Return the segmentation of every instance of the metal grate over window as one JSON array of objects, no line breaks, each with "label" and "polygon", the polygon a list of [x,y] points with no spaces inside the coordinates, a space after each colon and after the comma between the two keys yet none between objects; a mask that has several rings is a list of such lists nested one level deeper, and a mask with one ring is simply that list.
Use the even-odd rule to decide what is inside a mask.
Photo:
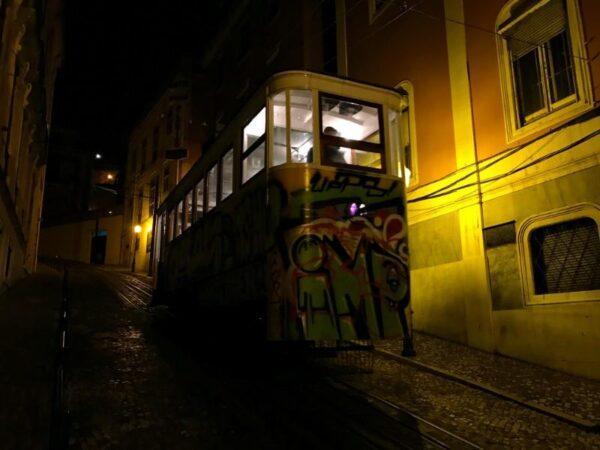
[{"label": "metal grate over window", "polygon": [[596,290],[600,289],[600,242],[597,223],[592,218],[581,218],[536,229],[530,233],[530,245],[536,295],[545,294]]}]

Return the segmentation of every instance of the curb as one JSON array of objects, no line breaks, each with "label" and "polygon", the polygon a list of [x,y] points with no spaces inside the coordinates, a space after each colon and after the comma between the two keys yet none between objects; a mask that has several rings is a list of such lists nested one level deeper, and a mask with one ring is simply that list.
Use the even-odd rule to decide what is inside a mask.
[{"label": "curb", "polygon": [[513,393],[499,389],[489,385],[464,378],[453,374],[447,371],[391,352],[386,350],[375,349],[375,353],[385,357],[430,373],[481,391],[483,391],[508,401],[516,403],[527,408],[590,432],[600,433],[600,424],[592,422],[556,409],[545,406],[525,399]]}]

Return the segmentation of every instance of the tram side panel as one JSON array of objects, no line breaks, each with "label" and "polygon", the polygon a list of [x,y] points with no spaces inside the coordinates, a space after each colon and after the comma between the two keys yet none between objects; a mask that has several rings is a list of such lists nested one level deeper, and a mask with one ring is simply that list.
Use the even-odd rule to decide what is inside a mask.
[{"label": "tram side panel", "polygon": [[340,169],[281,166],[270,170],[269,184],[269,208],[270,222],[278,224],[277,229],[268,234],[267,276],[268,280],[267,335],[272,340],[378,339],[399,336],[409,339],[408,310],[410,296],[409,281],[406,208],[401,180],[372,173],[364,173]]},{"label": "tram side panel", "polygon": [[269,340],[300,340],[377,339],[408,335],[407,317],[410,298],[405,206],[401,179],[332,168],[310,168],[306,166],[283,166],[269,170],[268,176],[259,176],[169,244],[164,265],[165,291],[169,303],[177,309],[218,313],[222,323],[238,328],[256,331],[263,318]]},{"label": "tram side panel", "polygon": [[210,212],[183,234],[169,244],[165,267],[167,297],[170,305],[180,310],[209,312],[222,322],[227,322],[227,315],[231,315],[231,326],[240,327],[240,320],[248,321],[244,328],[255,328],[260,317],[264,316],[266,267],[265,252],[266,195],[265,176],[257,176],[240,192],[223,201],[218,208]]}]

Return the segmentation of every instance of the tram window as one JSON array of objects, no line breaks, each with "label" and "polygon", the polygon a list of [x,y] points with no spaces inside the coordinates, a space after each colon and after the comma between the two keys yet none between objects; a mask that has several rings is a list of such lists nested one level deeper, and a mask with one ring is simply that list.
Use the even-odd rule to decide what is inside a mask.
[{"label": "tram window", "polygon": [[250,121],[243,131],[243,150],[242,173],[242,182],[244,183],[262,170],[265,166],[265,131],[266,109],[263,107],[259,113]]},{"label": "tram window", "polygon": [[322,156],[324,164],[341,165],[352,165],[375,169],[383,169],[383,149],[380,126],[380,108],[374,105],[370,105],[352,100],[322,94],[320,101],[321,107],[321,130]]},{"label": "tram window", "polygon": [[182,201],[181,222],[181,230],[182,232],[186,230],[188,221],[187,218],[188,207],[187,206],[187,196],[184,196],[183,200]]},{"label": "tram window", "polygon": [[309,163],[313,161],[313,136],[312,131],[313,123],[312,100],[312,94],[310,90],[290,90],[290,115],[291,125],[290,134],[291,156],[292,162],[303,163]]},{"label": "tram window", "polygon": [[233,147],[222,157],[221,164],[221,200],[227,198],[233,191],[233,164],[234,158]]},{"label": "tram window", "polygon": [[186,198],[185,206],[186,205],[185,223],[185,227],[186,229],[190,227],[192,223],[193,206],[193,190],[191,190],[187,193]]},{"label": "tram window", "polygon": [[215,207],[217,203],[217,167],[216,163],[209,171],[207,177],[207,211],[209,211]]},{"label": "tram window", "polygon": [[183,200],[178,203],[177,209],[175,225],[175,237],[179,236],[182,232],[182,224],[183,204]]},{"label": "tram window", "polygon": [[204,208],[204,179],[201,179],[195,187],[196,191],[196,206],[195,219],[196,221],[203,216]]},{"label": "tram window", "polygon": [[273,138],[273,147],[272,166],[280,165],[285,163],[287,159],[287,153],[286,132],[287,128],[286,107],[286,94],[284,90],[272,98],[273,109],[272,113],[273,117],[273,128],[272,132]]},{"label": "tram window", "polygon": [[266,113],[266,109],[264,106],[257,115],[244,127],[243,134],[243,150],[245,151],[249,149],[254,143],[264,136],[265,132]]},{"label": "tram window", "polygon": [[169,241],[170,242],[173,238],[173,230],[175,218],[175,212],[176,211],[172,210],[169,213],[168,217],[167,234],[167,241]]},{"label": "tram window", "polygon": [[243,183],[247,182],[250,179],[264,168],[265,162],[265,145],[264,141],[260,144],[245,156],[243,162],[242,166],[243,178]]}]

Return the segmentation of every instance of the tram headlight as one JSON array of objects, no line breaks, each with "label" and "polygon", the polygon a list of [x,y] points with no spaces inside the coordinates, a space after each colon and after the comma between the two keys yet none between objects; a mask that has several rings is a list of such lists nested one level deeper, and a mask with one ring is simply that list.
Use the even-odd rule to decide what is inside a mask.
[{"label": "tram headlight", "polygon": [[134,233],[137,234],[141,233],[142,229],[141,225],[138,224],[134,226]]}]

